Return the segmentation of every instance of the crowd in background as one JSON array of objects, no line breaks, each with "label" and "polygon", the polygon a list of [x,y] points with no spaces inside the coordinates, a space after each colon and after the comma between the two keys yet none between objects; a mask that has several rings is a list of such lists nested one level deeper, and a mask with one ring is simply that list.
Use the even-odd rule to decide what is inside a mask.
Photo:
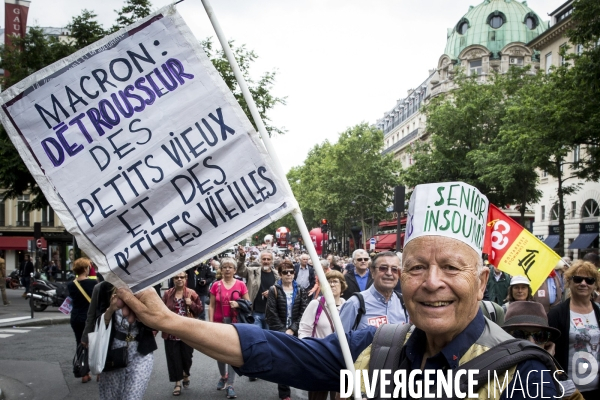
[{"label": "crowd in background", "polygon": [[[316,273],[307,254],[277,254],[268,249],[249,254],[240,246],[235,253],[223,254],[175,275],[164,285],[155,287],[168,309],[179,315],[221,323],[252,323],[264,329],[275,330],[304,339],[308,337],[322,338],[335,332],[332,315],[326,305]],[[555,357],[568,375],[574,374],[570,360],[579,355],[598,364],[600,336],[600,308],[597,302],[600,263],[596,254],[588,254],[585,259],[572,262],[566,257],[554,268],[540,288],[533,292],[526,276],[511,276],[491,265],[489,278],[481,309],[485,316],[502,326],[514,337],[527,339],[544,348]],[[74,261],[75,280],[69,284],[69,292],[73,300],[71,323],[77,343],[87,343],[87,337],[103,314],[106,323],[112,320],[114,329],[111,349],[126,348],[126,367],[105,370],[98,378],[100,399],[122,398],[142,399],[153,367],[153,351],[157,348],[156,333],[138,322],[130,325],[116,306],[113,287],[108,281],[98,284],[91,261],[85,257]],[[388,323],[401,324],[411,322],[404,307],[399,280],[401,269],[401,254],[389,252],[371,255],[360,249],[354,252],[351,258],[332,255],[320,260],[330,286],[345,332]],[[172,395],[178,396],[192,383],[191,370],[193,349],[173,335],[162,333],[168,369],[165,374],[174,385]],[[215,389],[225,391],[226,398],[237,398],[234,387],[236,375],[232,366],[217,362],[220,377]],[[585,398],[600,398],[600,381],[597,375],[592,380],[576,387]],[[309,392],[309,400],[336,399],[336,392]],[[277,387],[279,399],[291,399],[291,388],[280,383]],[[85,383],[92,379],[87,375],[81,379]]]}]

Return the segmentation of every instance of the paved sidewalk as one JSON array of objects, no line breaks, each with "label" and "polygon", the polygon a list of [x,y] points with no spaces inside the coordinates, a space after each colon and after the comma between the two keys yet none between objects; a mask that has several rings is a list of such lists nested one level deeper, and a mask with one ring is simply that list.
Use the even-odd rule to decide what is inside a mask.
[{"label": "paved sidewalk", "polygon": [[31,317],[31,310],[29,304],[29,299],[21,297],[24,291],[23,287],[16,290],[10,289],[6,289],[8,300],[12,303],[7,306],[3,306],[0,300],[0,327],[25,326],[34,326],[60,324],[69,323],[70,317],[60,312],[57,307],[53,307],[49,306],[44,312],[35,312],[33,320]]}]

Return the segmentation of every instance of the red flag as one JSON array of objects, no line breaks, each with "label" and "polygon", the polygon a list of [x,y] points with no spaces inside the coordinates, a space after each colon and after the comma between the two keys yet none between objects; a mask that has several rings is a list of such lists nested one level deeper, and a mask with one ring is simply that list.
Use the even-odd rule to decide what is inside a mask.
[{"label": "red flag", "polygon": [[559,255],[495,206],[490,203],[488,214],[488,220],[483,251],[488,254],[488,261],[499,269],[511,275],[523,275],[529,279],[532,291],[536,291],[548,276],[560,259]]}]

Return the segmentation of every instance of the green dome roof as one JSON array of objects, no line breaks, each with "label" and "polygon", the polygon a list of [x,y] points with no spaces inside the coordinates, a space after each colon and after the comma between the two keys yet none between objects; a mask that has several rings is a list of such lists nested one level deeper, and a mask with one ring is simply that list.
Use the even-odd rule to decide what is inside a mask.
[{"label": "green dome roof", "polygon": [[[452,59],[457,59],[461,51],[471,45],[483,45],[493,53],[493,58],[498,57],[498,52],[508,44],[512,42],[518,42],[527,43],[545,31],[548,27],[548,22],[544,22],[535,12],[528,7],[526,1],[521,2],[510,0],[486,0],[481,4],[471,8],[458,22],[453,28],[448,29],[448,41],[444,52]],[[497,26],[501,21],[501,25],[495,30],[491,25]]]}]

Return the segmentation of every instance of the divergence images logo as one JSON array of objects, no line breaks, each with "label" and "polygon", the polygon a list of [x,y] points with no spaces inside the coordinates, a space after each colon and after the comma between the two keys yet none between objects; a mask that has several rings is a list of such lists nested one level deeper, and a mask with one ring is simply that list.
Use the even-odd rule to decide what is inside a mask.
[{"label": "divergence images logo", "polygon": [[571,366],[570,370],[572,375],[573,382],[577,385],[586,385],[592,382],[598,374],[599,369],[598,362],[590,353],[583,351],[579,351],[574,354],[571,362]]}]

